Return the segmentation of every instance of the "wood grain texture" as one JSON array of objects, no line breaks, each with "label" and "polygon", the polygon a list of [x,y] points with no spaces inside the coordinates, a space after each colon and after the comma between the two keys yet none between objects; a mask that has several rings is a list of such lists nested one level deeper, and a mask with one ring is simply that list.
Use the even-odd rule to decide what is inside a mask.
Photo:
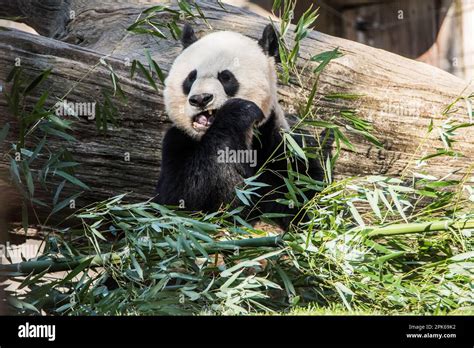
[{"label": "wood grain texture", "polygon": [[0,3],[0,18],[11,18],[18,17],[17,21],[25,23],[35,29],[39,34],[50,37],[58,37],[64,32],[67,23],[70,19],[71,13],[71,4],[72,0],[2,0]]},{"label": "wood grain texture", "polygon": [[[68,22],[64,32],[57,35],[62,41],[15,31],[0,31],[0,80],[4,81],[17,57],[21,57],[23,67],[33,75],[49,67],[54,69],[43,89],[51,90],[50,106],[55,98],[65,97],[71,102],[92,102],[101,100],[100,90],[111,86],[108,69],[98,62],[100,58],[107,55],[106,59],[114,68],[128,101],[117,105],[119,110],[119,126],[104,135],[98,134],[94,122],[83,119],[76,124],[73,135],[80,141],[70,146],[75,159],[82,164],[76,171],[78,177],[92,188],[77,201],[77,207],[121,193],[130,192],[129,199],[135,201],[150,198],[153,194],[160,168],[161,140],[170,124],[164,111],[161,91],[155,92],[141,76],[130,79],[130,67],[126,63],[138,58],[145,64],[144,48],[148,48],[157,62],[166,72],[181,49],[179,43],[172,40],[152,40],[146,36],[129,34],[125,30],[148,5],[95,1],[73,1],[75,19]],[[435,133],[425,140],[425,134],[432,119],[437,127],[442,123],[441,110],[462,93],[467,94],[473,91],[465,82],[436,68],[378,49],[313,31],[302,44],[300,66],[311,66],[309,59],[313,55],[339,47],[345,55],[331,63],[322,75],[316,101],[321,118],[333,117],[343,108],[358,109],[361,117],[373,122],[376,136],[385,144],[383,149],[376,148],[360,137],[349,132],[349,136],[356,148],[355,153],[344,149],[336,169],[338,177],[357,176],[376,174],[399,176],[406,167],[413,169],[415,158],[442,146]],[[267,23],[266,19],[241,9],[228,6],[226,13],[213,1],[199,2],[214,30],[234,30],[257,39]],[[468,157],[462,158],[441,158],[428,162],[426,169],[433,175],[441,177],[455,171],[457,176],[462,175],[474,157],[474,137],[469,129],[459,130],[458,142],[454,145]],[[280,86],[279,94],[281,102],[287,111],[305,103],[315,78],[307,69],[303,76],[304,88],[294,85]],[[361,94],[357,100],[327,100],[323,96],[332,93]],[[2,95],[0,99],[0,123],[13,122]],[[211,31],[204,24],[199,24],[196,31],[201,35]],[[466,111],[461,110],[454,116],[467,121]],[[5,171],[8,165],[2,155],[0,165]],[[77,190],[69,187],[65,191],[64,196]],[[130,162],[125,161],[126,152],[130,154]]]}]

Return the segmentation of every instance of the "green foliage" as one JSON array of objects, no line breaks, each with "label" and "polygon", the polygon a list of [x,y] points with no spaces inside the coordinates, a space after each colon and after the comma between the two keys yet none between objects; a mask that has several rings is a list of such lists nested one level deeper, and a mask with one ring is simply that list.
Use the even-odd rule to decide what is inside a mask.
[{"label": "green foliage", "polygon": [[[151,7],[141,13],[139,18],[130,26],[126,29],[130,32],[141,35],[149,35],[154,39],[163,39],[168,40],[170,39],[179,40],[181,34],[180,21],[200,20],[204,22],[208,27],[212,29],[206,17],[198,3],[194,1],[178,0],[177,7],[169,5],[160,5]],[[154,79],[155,75],[163,85],[166,77],[166,76],[156,61],[151,56],[150,52],[145,49],[145,56],[147,60],[148,70],[140,60],[133,60],[131,70],[131,79],[135,76],[137,68],[154,90],[158,92],[158,86]],[[218,0],[218,5],[225,10],[222,3]]]},{"label": "green foliage", "polygon": [[[48,109],[45,105],[49,97],[49,91],[44,91],[32,107],[28,107],[27,98],[34,93],[37,93],[37,89],[44,84],[51,72],[51,68],[43,71],[31,80],[27,77],[22,68],[15,67],[9,75],[7,82],[12,84],[10,91],[5,93],[8,106],[12,114],[16,118],[15,135],[9,124],[4,125],[0,132],[0,139],[3,147],[8,144],[10,148],[3,154],[9,159],[11,177],[12,181],[23,197],[23,225],[26,229],[29,223],[34,222],[28,219],[28,207],[34,209],[39,206],[51,208],[51,214],[56,213],[65,207],[70,200],[59,201],[62,190],[66,183],[77,186],[83,189],[89,189],[86,185],[74,176],[74,167],[79,164],[74,162],[71,155],[67,149],[67,144],[76,141],[70,133],[73,123],[73,114],[70,119],[57,116],[53,107]],[[51,193],[51,202],[42,201],[36,197],[37,186]],[[65,145],[53,148],[49,145],[49,138],[60,138],[65,140]],[[73,195],[78,198],[80,192]],[[11,142],[6,140],[15,139]]]},{"label": "green foliage", "polygon": [[120,81],[111,64],[107,62],[106,57],[102,57],[99,61],[100,64],[106,67],[109,71],[109,75],[111,80],[112,88],[104,87],[101,88],[101,97],[96,104],[95,113],[95,120],[98,133],[102,134],[106,134],[110,127],[117,126],[118,122],[117,116],[118,114],[118,109],[116,105],[119,102],[127,102],[127,98],[120,85]]},{"label": "green foliage", "polygon": [[153,60],[149,51],[145,49],[145,55],[147,59],[149,68],[147,70],[145,67],[139,60],[135,60],[132,62],[131,73],[131,78],[134,78],[137,67],[150,85],[155,91],[159,92],[158,86],[154,79],[154,74],[159,78],[160,82],[164,85],[165,78],[166,78],[165,74],[159,66],[155,60]]},{"label": "green foliage", "polygon": [[274,1],[273,11],[280,19],[279,42],[279,51],[281,63],[281,68],[280,80],[285,84],[289,84],[291,76],[295,76],[297,73],[297,63],[299,55],[301,41],[306,38],[309,32],[312,28],[318,16],[318,9],[314,10],[313,11],[312,6],[301,16],[293,30],[292,45],[288,36],[294,16],[294,12],[296,5],[296,0]]},{"label": "green foliage", "polygon": [[[237,218],[239,210],[224,210],[208,215],[189,215],[152,203],[124,204],[119,196],[82,211],[76,217],[82,221],[81,225],[51,235],[47,251],[34,262],[45,262],[47,266],[32,263],[24,281],[31,289],[18,300],[31,305],[20,309],[23,313],[42,309],[58,314],[239,314],[288,312],[307,306],[322,308],[331,305],[355,312],[442,314],[474,305],[472,272],[474,215],[471,208],[449,214],[447,210],[439,210],[435,215],[427,208],[416,211],[411,209],[418,199],[424,199],[413,186],[396,179],[379,176],[334,182],[303,207],[312,218],[308,222],[300,223],[280,241],[260,238],[268,234],[248,226],[242,226]],[[47,269],[53,269],[62,258],[66,269],[72,269],[66,278],[53,280],[46,276]],[[115,289],[107,286],[109,277],[118,285]],[[428,184],[421,179],[415,186],[424,189]],[[410,224],[396,222],[407,219]],[[53,297],[60,301],[52,305]],[[97,255],[93,260],[86,255]],[[445,183],[455,187],[458,183]]]},{"label": "green foliage", "polygon": [[[340,110],[339,114],[330,117],[319,114],[319,110],[314,105],[319,85],[319,80],[322,73],[334,60],[343,56],[338,47],[331,51],[322,52],[311,57],[309,61],[318,64],[312,68],[313,80],[310,93],[305,96],[304,104],[299,106],[298,116],[301,118],[292,131],[298,133],[297,128],[306,126],[323,128],[329,131],[323,140],[316,136],[318,148],[308,149],[312,158],[319,158],[322,167],[325,171],[326,178],[331,182],[332,177],[331,172],[340,154],[343,144],[349,151],[356,151],[346,133],[358,134],[362,136],[368,141],[378,147],[382,147],[381,143],[372,133],[373,129],[371,123],[358,117],[356,110],[346,109]],[[288,38],[294,16],[296,1],[290,0],[274,1],[273,12],[280,17],[279,43],[281,64],[280,82],[286,85],[290,82],[298,87],[303,87],[302,74],[309,66],[302,67],[297,64],[302,40],[307,37],[318,16],[317,9],[313,10],[312,6],[301,16],[294,27],[292,40]],[[335,100],[351,100],[359,98],[359,95],[340,93],[326,95],[324,99]],[[328,141],[329,135],[333,138],[336,145],[332,159],[324,158],[324,149]],[[286,135],[286,141],[291,142]]]},{"label": "green foliage", "polygon": [[[200,19],[210,28],[211,27],[206,17],[196,1],[178,0],[178,8],[177,9],[171,6],[163,5],[154,6],[149,8],[142,13],[135,23],[128,27],[127,30],[136,34],[146,34],[159,39],[171,39],[178,40],[181,35],[181,30],[178,24],[179,21],[184,21]],[[164,21],[163,16],[171,17]]]},{"label": "green foliage", "polygon": [[[434,129],[438,131],[439,137],[443,144],[443,149],[438,149],[436,155],[431,155],[431,158],[437,156],[443,155],[454,156],[459,156],[460,154],[452,150],[453,145],[455,142],[454,138],[457,130],[474,126],[473,117],[474,116],[473,111],[472,104],[474,97],[474,93],[467,97],[459,97],[449,105],[445,109],[442,114],[446,118],[440,127],[436,129],[431,125],[427,133],[431,133]],[[461,106],[460,105],[462,101],[467,110],[468,122],[460,121],[456,115],[460,110]]]}]

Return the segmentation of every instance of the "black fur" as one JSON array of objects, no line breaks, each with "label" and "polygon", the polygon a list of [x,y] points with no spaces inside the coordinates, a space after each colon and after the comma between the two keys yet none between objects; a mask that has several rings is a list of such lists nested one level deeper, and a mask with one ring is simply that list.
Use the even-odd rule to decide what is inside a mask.
[{"label": "black fur", "polygon": [[198,40],[194,32],[194,30],[189,24],[185,24],[182,30],[181,37],[181,42],[183,46],[184,50]]},{"label": "black fur", "polygon": [[193,84],[195,82],[197,75],[197,70],[192,70],[194,71],[191,71],[183,82],[182,86],[183,92],[186,96],[187,95],[189,94]]},{"label": "black fur", "polygon": [[276,62],[280,62],[279,47],[279,42],[277,34],[274,29],[273,25],[269,24],[265,28],[261,38],[258,42],[261,47],[265,53],[269,56],[274,57]]},{"label": "black fur", "polygon": [[218,151],[227,148],[233,150],[250,150],[248,139],[254,123],[265,116],[257,105],[251,102],[240,99],[231,99],[217,112],[214,122],[200,140],[195,140],[174,126],[167,132],[163,143],[161,172],[157,188],[156,203],[179,206],[183,203],[186,210],[211,212],[216,210],[224,203],[231,203],[235,197],[235,186],[242,184],[244,178],[251,176],[254,172],[249,163],[218,163]]},{"label": "black fur", "polygon": [[235,76],[232,72],[228,70],[224,70],[224,71],[218,73],[218,78],[221,83],[222,84],[225,91],[228,96],[233,97],[236,95],[239,89],[239,83]]}]

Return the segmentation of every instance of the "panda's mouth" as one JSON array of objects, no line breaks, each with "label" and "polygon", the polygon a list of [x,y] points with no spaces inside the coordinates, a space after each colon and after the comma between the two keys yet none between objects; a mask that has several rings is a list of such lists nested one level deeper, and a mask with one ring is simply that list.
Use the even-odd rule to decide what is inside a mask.
[{"label": "panda's mouth", "polygon": [[214,122],[216,110],[206,110],[198,114],[193,117],[193,122],[192,124],[194,129],[198,131],[203,131],[208,129],[212,124]]}]

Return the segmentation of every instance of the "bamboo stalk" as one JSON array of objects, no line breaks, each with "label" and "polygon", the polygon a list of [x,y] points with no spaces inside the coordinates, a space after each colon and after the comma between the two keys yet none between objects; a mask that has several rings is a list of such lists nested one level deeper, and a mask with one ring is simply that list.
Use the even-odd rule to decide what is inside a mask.
[{"label": "bamboo stalk", "polygon": [[93,267],[103,266],[107,263],[120,262],[120,255],[116,253],[107,253],[99,255],[79,257],[74,259],[66,259],[62,258],[54,259],[47,259],[35,261],[28,261],[14,264],[0,265],[0,273],[17,273],[22,275],[33,274],[37,274],[47,270],[51,273],[55,272],[72,270],[79,265],[91,259],[90,266]]},{"label": "bamboo stalk", "polygon": [[[16,264],[0,265],[0,273],[16,273],[20,275],[35,274],[48,270],[50,272],[67,271],[73,269],[82,263],[92,258],[90,267],[98,267],[103,266],[108,263],[120,262],[121,256],[117,253],[109,253],[100,255],[80,257],[76,259],[49,259],[37,261],[28,261]],[[419,223],[397,224],[375,229],[368,233],[369,238],[377,237],[430,232],[446,231],[451,228],[460,229],[474,229],[474,220],[456,221],[452,220]],[[280,236],[272,237],[253,238],[238,240],[233,240],[202,244],[202,247],[208,252],[213,252],[231,249],[265,247],[279,247],[283,245],[283,241]],[[162,247],[169,247],[168,243],[158,243]]]},{"label": "bamboo stalk", "polygon": [[246,239],[238,240],[223,241],[212,243],[207,243],[203,244],[203,248],[207,251],[215,251],[227,249],[249,248],[262,247],[275,247],[282,246],[283,242],[280,236],[273,237],[251,238]]},{"label": "bamboo stalk", "polygon": [[[54,259],[48,259],[36,261],[28,261],[14,264],[0,265],[0,273],[15,274],[20,275],[37,274],[47,270],[49,273],[72,270],[76,267],[90,259],[90,267],[98,267],[103,266],[108,263],[118,263],[122,260],[120,254],[116,253],[107,253],[99,255],[79,257],[74,259],[66,259],[62,258]],[[222,250],[258,247],[277,247],[283,245],[280,236],[275,237],[249,238],[250,239],[224,241],[212,243],[206,243],[201,246],[208,252],[214,252]],[[159,243],[164,247],[169,247],[168,243]]]},{"label": "bamboo stalk", "polygon": [[431,232],[446,231],[451,228],[458,229],[469,229],[474,228],[474,220],[454,221],[456,220],[447,220],[443,221],[436,221],[420,223],[396,224],[380,228],[377,228],[368,233],[369,238],[384,236],[389,236],[406,234]]}]

